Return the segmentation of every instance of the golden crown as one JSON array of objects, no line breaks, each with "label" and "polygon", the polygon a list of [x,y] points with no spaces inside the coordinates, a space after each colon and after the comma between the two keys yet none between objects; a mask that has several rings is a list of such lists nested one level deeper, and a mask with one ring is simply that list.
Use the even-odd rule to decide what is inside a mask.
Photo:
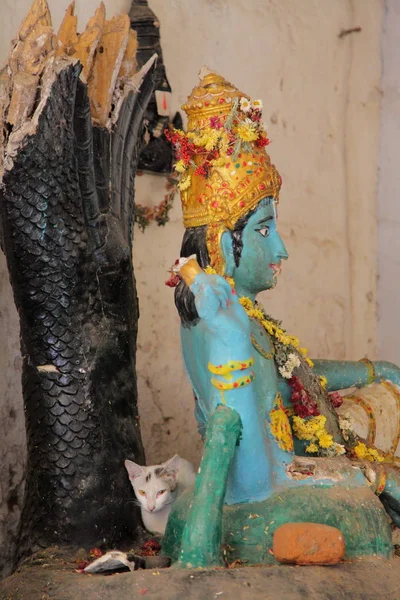
[{"label": "golden crown", "polygon": [[277,202],[282,179],[266,152],[265,147],[270,142],[261,120],[262,114],[262,104],[260,100],[253,101],[217,73],[204,69],[199,74],[200,84],[192,90],[187,102],[181,107],[188,114],[188,132],[174,131],[168,136],[175,145],[178,159],[175,168],[181,175],[180,186],[184,224],[186,228],[208,225],[207,242],[212,266],[219,272],[223,271],[222,257],[218,249],[221,235],[226,228],[233,229],[237,221],[255,207],[264,197],[273,196]]}]

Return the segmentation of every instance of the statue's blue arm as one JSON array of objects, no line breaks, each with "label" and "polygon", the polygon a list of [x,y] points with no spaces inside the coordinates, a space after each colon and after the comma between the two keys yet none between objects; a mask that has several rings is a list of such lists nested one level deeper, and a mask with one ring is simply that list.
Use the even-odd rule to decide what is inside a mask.
[{"label": "statue's blue arm", "polygon": [[400,368],[391,363],[383,361],[377,361],[371,362],[367,360],[355,361],[341,361],[317,359],[313,359],[315,374],[326,377],[328,391],[332,391],[344,389],[352,387],[361,387],[373,382],[379,382],[383,380],[388,380],[400,387]]},{"label": "statue's blue arm", "polygon": [[[194,387],[203,390],[203,402],[209,405],[210,416],[219,403],[236,410],[240,417],[242,426],[241,440],[234,457],[227,484],[226,499],[228,504],[252,500],[256,501],[267,497],[271,490],[285,474],[285,466],[292,458],[292,452],[283,450],[272,435],[269,425],[268,416],[273,407],[278,392],[276,379],[270,378],[264,390],[264,403],[261,409],[258,399],[257,391],[259,380],[251,381],[252,367],[234,371],[226,378],[198,368],[197,357],[202,355],[212,366],[225,365],[231,361],[246,361],[254,358],[254,350],[250,337],[250,320],[229,285],[222,277],[201,273],[197,275],[191,286],[200,320],[192,334],[197,342],[184,349],[185,364],[193,383],[198,382]],[[226,384],[233,382],[240,383],[245,378],[248,382],[233,389],[226,389],[220,394],[216,387],[211,387],[210,382]]]}]

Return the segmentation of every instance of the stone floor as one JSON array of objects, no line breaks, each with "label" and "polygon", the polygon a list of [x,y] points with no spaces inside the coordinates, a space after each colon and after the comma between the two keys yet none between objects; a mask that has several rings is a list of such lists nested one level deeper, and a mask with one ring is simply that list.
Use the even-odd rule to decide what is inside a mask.
[{"label": "stone floor", "polygon": [[285,566],[226,568],[207,570],[178,570],[173,568],[160,570],[141,570],[107,576],[101,575],[86,575],[75,572],[77,564],[60,557],[48,561],[25,565],[13,575],[0,583],[0,600],[128,600],[146,598],[153,600],[209,600],[213,599],[228,600],[342,600],[400,600],[400,557],[395,557],[389,561],[381,559],[367,560],[326,567],[305,567]]}]

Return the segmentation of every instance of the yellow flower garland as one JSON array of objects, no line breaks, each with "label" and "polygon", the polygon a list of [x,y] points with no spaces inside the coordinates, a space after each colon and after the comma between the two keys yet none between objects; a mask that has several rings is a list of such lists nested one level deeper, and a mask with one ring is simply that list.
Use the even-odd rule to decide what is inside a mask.
[{"label": "yellow flower garland", "polygon": [[320,377],[319,375],[320,382],[320,386],[321,384],[322,389],[326,390],[327,386],[327,379],[326,377],[321,375]]},{"label": "yellow flower garland", "polygon": [[255,306],[251,299],[247,297],[241,297],[239,301],[249,317],[259,321],[262,326],[270,335],[274,337],[285,346],[291,345],[301,353],[311,368],[314,366],[313,362],[308,357],[308,352],[307,348],[300,347],[300,343],[297,337],[286,334],[282,328],[272,321],[265,318],[263,311]]},{"label": "yellow flower garland", "polygon": [[371,462],[384,462],[385,458],[375,449],[367,447],[365,443],[361,442],[357,442],[359,443],[352,449],[357,457],[362,460],[367,460]]},{"label": "yellow flower garland", "polygon": [[307,420],[297,416],[293,416],[292,424],[294,433],[298,439],[311,442],[305,448],[306,452],[311,454],[320,452],[322,450],[330,450],[331,455],[340,455],[345,453],[345,447],[335,442],[332,435],[328,433],[325,426],[326,424],[326,417],[322,415],[318,415]]}]

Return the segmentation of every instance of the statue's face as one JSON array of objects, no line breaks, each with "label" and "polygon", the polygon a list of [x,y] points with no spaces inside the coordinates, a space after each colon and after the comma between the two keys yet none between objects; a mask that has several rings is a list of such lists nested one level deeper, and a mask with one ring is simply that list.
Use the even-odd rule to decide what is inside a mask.
[{"label": "statue's face", "polygon": [[277,223],[276,204],[272,199],[266,198],[260,202],[258,209],[249,219],[244,229],[242,238],[243,246],[239,266],[235,266],[232,275],[239,294],[253,297],[261,291],[275,287],[281,268],[281,262],[289,257],[281,237],[277,230]]}]

